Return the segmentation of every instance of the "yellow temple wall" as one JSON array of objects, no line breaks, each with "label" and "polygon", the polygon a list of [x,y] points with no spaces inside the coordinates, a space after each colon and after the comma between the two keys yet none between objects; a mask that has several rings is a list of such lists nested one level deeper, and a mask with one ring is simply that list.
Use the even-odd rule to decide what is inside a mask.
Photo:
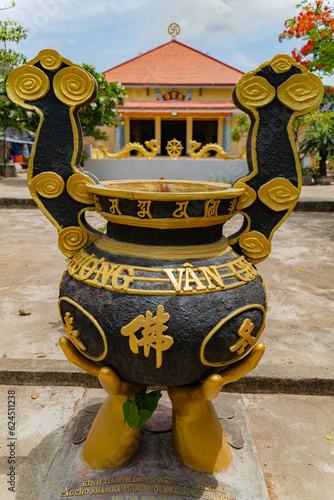
[{"label": "yellow temple wall", "polygon": [[[246,144],[246,139],[242,138],[239,143],[233,142],[231,144],[231,153],[232,155],[236,155],[240,153],[243,149],[245,152]],[[243,160],[244,156],[244,154],[242,157]]]},{"label": "yellow temple wall", "polygon": [[103,144],[105,148],[106,146],[110,152],[114,152],[114,147],[115,133],[114,135],[115,127],[113,126],[110,127],[106,126],[102,126],[104,127],[100,127],[102,131],[106,132],[110,138],[106,141],[96,140],[92,137],[84,137],[83,144],[86,145],[92,145],[93,148],[95,148],[99,149],[99,143]]},{"label": "yellow temple wall", "polygon": [[[232,88],[193,88],[193,94],[191,100],[198,101],[209,101],[228,100],[232,100]],[[137,87],[126,87],[125,89],[127,93],[127,100],[142,101],[156,101],[157,99],[155,95],[154,88],[148,88],[148,92],[146,87],[141,88]],[[170,88],[159,88],[161,94],[162,94],[172,89]],[[189,89],[185,88],[172,87],[180,90],[186,94]]]},{"label": "yellow temple wall", "polygon": [[228,100],[232,100],[232,88],[223,88],[219,89],[215,88],[214,89],[210,88],[194,88],[193,93],[192,100],[201,101],[211,101]]},{"label": "yellow temple wall", "polygon": [[127,95],[126,100],[143,101],[154,101],[156,100],[154,92],[154,89],[149,89],[149,95],[147,95],[147,91],[146,88],[125,88]]}]

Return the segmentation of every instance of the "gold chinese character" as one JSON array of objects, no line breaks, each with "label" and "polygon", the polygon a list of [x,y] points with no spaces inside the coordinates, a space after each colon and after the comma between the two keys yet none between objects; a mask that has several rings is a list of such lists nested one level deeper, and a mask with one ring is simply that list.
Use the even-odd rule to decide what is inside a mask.
[{"label": "gold chinese character", "polygon": [[237,202],[237,198],[235,198],[231,200],[230,199],[229,206],[228,210],[229,214],[233,214],[235,211]]},{"label": "gold chinese character", "polygon": [[257,277],[258,273],[257,269],[254,268],[251,263],[247,261],[244,257],[242,257],[234,261],[228,262],[228,267],[238,280],[242,281],[247,282],[251,281]]},{"label": "gold chinese character", "polygon": [[215,217],[218,215],[217,210],[218,212],[218,207],[220,203],[220,200],[217,200],[211,199],[207,201],[205,207],[205,217]]},{"label": "gold chinese character", "polygon": [[[164,313],[164,305],[159,305],[157,309],[157,314],[153,318],[153,314],[149,311],[146,312],[146,316],[140,315],[133,320],[131,322],[121,329],[121,334],[129,337],[129,345],[132,352],[138,354],[140,345],[144,348],[144,356],[149,357],[151,347],[156,350],[156,368],[159,368],[162,364],[162,352],[169,349],[174,342],[173,338],[167,335],[163,335],[163,332],[169,328],[163,324],[168,321],[170,317],[169,313]],[[142,328],[142,338],[138,339],[135,334]]]},{"label": "gold chinese character", "polygon": [[100,198],[95,194],[93,194],[94,203],[98,211],[100,212],[102,211],[102,207],[100,203]]},{"label": "gold chinese character", "polygon": [[65,331],[76,348],[82,351],[86,350],[86,347],[82,342],[79,336],[79,331],[74,329],[73,327],[73,323],[74,319],[69,312],[66,312],[65,315],[64,319],[65,325]]},{"label": "gold chinese character", "polygon": [[245,350],[247,346],[251,346],[252,345],[256,342],[256,338],[252,336],[251,335],[252,330],[254,329],[254,325],[251,321],[250,319],[246,318],[239,329],[238,334],[241,338],[231,347],[230,346],[230,351],[233,352],[237,351],[238,354],[242,354]]},{"label": "gold chinese character", "polygon": [[117,213],[118,215],[122,215],[120,210],[119,207],[119,201],[116,197],[116,199],[109,199],[109,200],[111,204],[109,211],[110,209],[111,214],[115,215]]},{"label": "gold chinese character", "polygon": [[176,205],[178,205],[178,208],[173,212],[173,216],[177,218],[186,217],[184,218],[189,218],[186,211],[189,201],[184,201],[186,202],[176,202]]},{"label": "gold chinese character", "polygon": [[138,204],[138,208],[142,209],[136,213],[141,218],[143,218],[147,216],[148,218],[152,219],[152,217],[150,213],[150,210],[151,200],[145,201],[140,201],[139,199]]}]

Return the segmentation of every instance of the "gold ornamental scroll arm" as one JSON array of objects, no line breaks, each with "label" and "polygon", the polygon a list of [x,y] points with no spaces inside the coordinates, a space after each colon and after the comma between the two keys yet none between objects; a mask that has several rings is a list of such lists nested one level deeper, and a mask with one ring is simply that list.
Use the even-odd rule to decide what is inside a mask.
[{"label": "gold ornamental scroll arm", "polygon": [[7,94],[12,101],[23,108],[36,112],[39,116],[39,123],[27,173],[28,185],[32,197],[42,212],[56,228],[59,234],[59,248],[66,256],[71,257],[81,248],[91,243],[96,237],[96,231],[85,222],[84,214],[86,210],[92,210],[94,206],[93,197],[86,189],[86,185],[98,181],[92,174],[84,171],[79,164],[82,153],[82,132],[78,115],[79,109],[89,104],[96,96],[97,86],[93,76],[81,67],[64,58],[53,49],[45,49],[25,65],[15,69],[10,73],[7,83]]},{"label": "gold ornamental scroll arm", "polygon": [[267,258],[271,251],[271,241],[274,233],[291,213],[297,202],[301,191],[301,169],[292,130],[294,119],[313,110],[321,103],[323,95],[323,86],[321,80],[315,75],[309,72],[288,55],[279,54],[252,71],[242,76],[233,90],[233,100],[238,107],[250,116],[251,125],[247,141],[247,159],[249,174],[233,183],[233,187],[244,187],[244,193],[238,200],[235,212],[244,216],[244,224],[238,232],[229,237],[229,242],[236,251],[243,253],[248,260],[255,264]]}]

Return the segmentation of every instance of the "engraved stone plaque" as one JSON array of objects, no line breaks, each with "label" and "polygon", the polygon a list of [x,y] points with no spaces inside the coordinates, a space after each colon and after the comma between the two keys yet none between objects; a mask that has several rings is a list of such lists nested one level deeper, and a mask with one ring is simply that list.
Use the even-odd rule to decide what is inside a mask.
[{"label": "engraved stone plaque", "polygon": [[[98,411],[98,406],[93,398],[84,398],[78,406],[76,413],[69,426],[39,496],[39,500],[52,500],[71,497],[80,498],[118,500],[186,500],[200,498],[210,500],[265,500],[269,499],[245,409],[240,395],[220,393],[214,404],[217,412],[226,431],[227,437],[232,446],[233,460],[232,465],[220,473],[208,474],[198,472],[183,465],[175,455],[172,439],[170,403],[167,396],[163,396],[160,406],[145,428],[141,444],[135,455],[123,465],[115,469],[103,470],[89,469],[81,459],[82,442],[74,445],[73,439],[80,429],[82,416],[90,414],[90,408],[95,406],[94,411]],[[89,424],[86,416],[82,421],[83,428]]]}]

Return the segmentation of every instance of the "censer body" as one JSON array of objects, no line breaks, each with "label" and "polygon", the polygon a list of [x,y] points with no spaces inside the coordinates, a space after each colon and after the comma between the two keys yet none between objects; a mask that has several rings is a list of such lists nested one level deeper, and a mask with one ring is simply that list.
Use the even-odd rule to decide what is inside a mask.
[{"label": "censer body", "polygon": [[[160,181],[125,182],[119,181],[97,187],[93,185],[88,187],[95,195],[97,209],[109,220],[107,234],[76,254],[68,264],[68,271],[62,279],[60,290],[60,311],[65,329],[81,353],[101,366],[111,366],[124,380],[153,385],[183,385],[197,382],[244,356],[255,343],[265,325],[266,297],[262,282],[255,267],[230,247],[222,234],[222,220],[231,218],[238,198],[244,192],[218,183],[164,181],[164,192],[159,192]],[[122,192],[126,188],[133,198],[129,201]],[[69,328],[66,323],[66,317],[74,318]],[[73,329],[81,333],[75,338],[72,333]],[[149,199],[141,201],[143,195]]]}]

